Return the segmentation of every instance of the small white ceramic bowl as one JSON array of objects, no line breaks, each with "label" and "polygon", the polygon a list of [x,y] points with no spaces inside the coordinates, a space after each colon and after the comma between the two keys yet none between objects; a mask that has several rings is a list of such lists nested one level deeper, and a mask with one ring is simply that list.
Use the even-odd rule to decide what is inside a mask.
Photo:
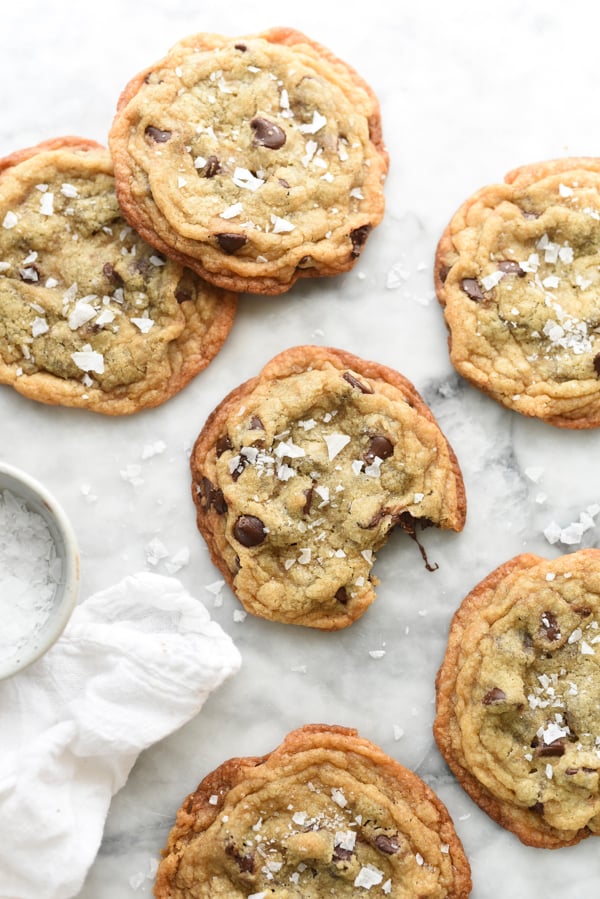
[{"label": "small white ceramic bowl", "polygon": [[42,656],[58,638],[64,629],[75,606],[78,598],[80,569],[78,546],[72,527],[60,505],[41,483],[26,473],[0,461],[0,493],[6,491],[24,502],[30,512],[39,513],[44,520],[54,543],[57,561],[56,586],[51,604],[46,616],[33,633],[23,633],[18,653],[7,652],[0,644],[0,679],[8,677],[23,669]]}]

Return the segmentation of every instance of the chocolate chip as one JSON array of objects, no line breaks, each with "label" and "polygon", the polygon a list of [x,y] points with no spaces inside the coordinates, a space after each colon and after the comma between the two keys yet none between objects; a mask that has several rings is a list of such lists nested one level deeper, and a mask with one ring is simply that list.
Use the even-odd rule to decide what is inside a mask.
[{"label": "chocolate chip", "polygon": [[243,855],[237,850],[233,844],[227,844],[225,847],[225,854],[234,859],[241,872],[253,874],[254,872],[254,854]]},{"label": "chocolate chip", "polygon": [[364,394],[373,394],[374,390],[368,385],[364,384],[360,381],[350,372],[345,372],[342,377],[352,386],[360,390]]},{"label": "chocolate chip", "polygon": [[564,740],[560,738],[548,744],[543,744],[535,749],[535,757],[562,757],[565,753],[566,749]]},{"label": "chocolate chip", "polygon": [[351,257],[355,258],[361,255],[361,253],[368,236],[371,229],[371,225],[364,225],[350,232],[350,237],[352,245]]},{"label": "chocolate chip", "polygon": [[382,435],[376,435],[371,437],[369,445],[363,457],[365,461],[369,464],[377,457],[383,460],[393,455],[394,447],[390,440],[386,437]]},{"label": "chocolate chip", "polygon": [[514,274],[520,277],[524,277],[527,273],[520,267],[519,263],[513,260],[503,260],[498,263],[498,269],[506,274]]},{"label": "chocolate chip", "polygon": [[481,702],[486,706],[504,702],[506,699],[506,695],[503,690],[497,687],[493,687],[491,690],[486,693]]},{"label": "chocolate chip", "polygon": [[530,808],[529,806],[529,810],[538,814],[542,814],[544,810],[544,806],[542,802],[538,801],[535,803]]},{"label": "chocolate chip", "polygon": [[583,617],[587,617],[592,614],[592,610],[588,607],[575,607],[574,610],[577,614]]},{"label": "chocolate chip", "polygon": [[302,491],[305,498],[305,503],[302,511],[304,515],[308,515],[310,513],[313,496],[313,489],[312,487]]},{"label": "chocolate chip", "polygon": [[264,430],[264,426],[262,421],[259,416],[253,415],[250,420],[249,425],[249,429],[254,430]]},{"label": "chocolate chip", "polygon": [[198,170],[199,174],[207,178],[213,178],[221,169],[220,160],[214,155],[212,155],[207,158],[205,166]]},{"label": "chocolate chip", "polygon": [[262,543],[266,537],[267,533],[263,522],[258,517],[251,515],[240,515],[234,525],[233,532],[235,539],[245,547],[253,547]]},{"label": "chocolate chip", "polygon": [[333,861],[347,861],[351,859],[353,855],[352,850],[345,849],[340,846],[335,846],[333,852]]},{"label": "chocolate chip", "polygon": [[290,189],[290,185],[289,182],[282,178],[278,178],[278,182],[286,189]]},{"label": "chocolate chip", "polygon": [[207,477],[203,477],[201,483],[200,492],[204,499],[204,503],[203,508],[205,512],[209,512],[212,506],[217,514],[221,515],[227,513],[227,505],[222,490],[215,487]]},{"label": "chocolate chip", "polygon": [[335,599],[343,605],[347,604],[349,598],[345,587],[341,586],[336,592],[335,595]]},{"label": "chocolate chip", "polygon": [[389,836],[385,834],[378,834],[373,840],[373,845],[381,852],[388,855],[393,855],[400,849],[397,836]]},{"label": "chocolate chip", "polygon": [[173,132],[166,130],[161,130],[154,126],[150,125],[145,128],[145,134],[154,141],[158,143],[164,143],[170,140]]},{"label": "chocolate chip", "polygon": [[246,52],[247,48],[248,47],[244,44],[242,43],[238,43],[234,45],[235,49],[236,49],[242,52]]},{"label": "chocolate chip", "polygon": [[220,457],[223,453],[232,449],[232,443],[230,438],[228,434],[225,434],[218,439],[215,446],[216,452],[217,457]]},{"label": "chocolate chip", "polygon": [[254,146],[263,146],[269,149],[275,150],[280,148],[286,143],[286,134],[280,126],[261,117],[256,117],[250,121],[250,125],[255,132],[253,142]]},{"label": "chocolate chip", "polygon": [[561,638],[561,632],[555,615],[549,611],[545,611],[541,616],[541,625],[547,640],[554,642]]},{"label": "chocolate chip", "polygon": [[450,270],[450,266],[444,265],[439,268],[438,272],[438,276],[441,282],[444,284],[448,276]]},{"label": "chocolate chip", "polygon": [[227,254],[231,255],[247,243],[247,238],[244,234],[230,233],[221,233],[216,235],[215,235],[220,246]]},{"label": "chocolate chip", "polygon": [[175,291],[175,297],[178,303],[180,303],[192,300],[194,298],[193,294],[190,290],[181,284],[179,284]]},{"label": "chocolate chip", "polygon": [[461,288],[471,300],[478,302],[484,300],[485,298],[484,294],[478,281],[472,278],[466,278],[461,280]]},{"label": "chocolate chip", "polygon": [[600,353],[597,353],[594,357],[593,361],[593,365],[597,375],[600,376]]},{"label": "chocolate chip", "polygon": [[114,283],[118,286],[122,286],[124,283],[124,281],[120,274],[116,271],[114,267],[110,262],[106,262],[103,266],[102,272],[106,278]]}]

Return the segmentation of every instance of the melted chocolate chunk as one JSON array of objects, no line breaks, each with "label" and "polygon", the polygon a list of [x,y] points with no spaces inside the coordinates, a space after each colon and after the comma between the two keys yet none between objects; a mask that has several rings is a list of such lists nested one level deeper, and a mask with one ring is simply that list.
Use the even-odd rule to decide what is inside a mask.
[{"label": "melted chocolate chunk", "polygon": [[397,853],[400,847],[397,835],[389,836],[385,834],[378,834],[373,841],[373,845],[382,853],[389,855]]},{"label": "melted chocolate chunk", "polygon": [[180,282],[178,286],[175,291],[175,297],[178,303],[181,303],[192,300],[194,296],[191,290]]},{"label": "melted chocolate chunk", "polygon": [[545,611],[541,617],[541,626],[547,640],[554,642],[561,638],[561,633],[556,616],[551,611]]},{"label": "melted chocolate chunk", "polygon": [[493,687],[491,690],[486,693],[481,702],[486,706],[504,702],[506,699],[506,695],[503,690],[497,687]]},{"label": "melted chocolate chunk", "polygon": [[205,499],[202,507],[205,512],[210,511],[211,507],[214,508],[215,512],[220,515],[226,513],[227,509],[227,505],[222,490],[215,487],[207,477],[203,477],[199,488],[201,496]]},{"label": "melted chocolate chunk", "polygon": [[219,457],[225,452],[232,449],[232,443],[230,438],[228,434],[225,434],[218,439],[215,446],[216,452],[217,457]]},{"label": "melted chocolate chunk", "polygon": [[107,279],[111,281],[118,286],[122,286],[124,282],[123,278],[121,276],[115,269],[111,263],[107,262],[103,266],[102,272]]},{"label": "melted chocolate chunk", "polygon": [[244,855],[237,851],[237,850],[233,844],[227,844],[225,847],[225,853],[235,861],[241,872],[253,874],[254,872],[254,854]]},{"label": "melted chocolate chunk", "polygon": [[172,135],[172,132],[167,130],[162,130],[154,126],[150,125],[145,128],[145,134],[154,141],[158,143],[165,143],[169,141]]},{"label": "melted chocolate chunk", "polygon": [[264,426],[262,421],[259,416],[253,415],[250,420],[249,425],[250,430],[264,430]]},{"label": "melted chocolate chunk", "polygon": [[364,394],[373,394],[374,390],[368,385],[364,384],[355,377],[352,373],[347,371],[342,376],[350,385],[360,390]]},{"label": "melted chocolate chunk", "polygon": [[465,278],[461,280],[461,288],[467,295],[470,299],[476,302],[479,302],[485,299],[484,294],[478,281],[473,278]]},{"label": "melted chocolate chunk", "polygon": [[531,811],[540,814],[542,814],[544,810],[544,806],[542,802],[538,801],[528,809]]},{"label": "melted chocolate chunk", "polygon": [[335,846],[333,852],[333,861],[347,861],[351,859],[353,855],[352,850],[345,849],[340,846]]},{"label": "melted chocolate chunk", "polygon": [[371,437],[369,445],[363,457],[367,464],[371,464],[376,457],[383,460],[393,455],[394,447],[390,440],[386,437],[382,435],[375,435]]},{"label": "melted chocolate chunk", "polygon": [[205,166],[197,171],[205,178],[211,178],[218,174],[221,169],[221,165],[219,159],[214,155],[210,155],[207,159]]},{"label": "melted chocolate chunk", "polygon": [[445,283],[448,276],[450,270],[450,266],[444,265],[439,268],[438,272],[438,276],[441,282],[441,283]]},{"label": "melted chocolate chunk", "polygon": [[364,225],[350,232],[350,237],[352,244],[352,249],[351,254],[352,258],[359,257],[361,253],[368,236],[371,229],[371,225]]},{"label": "melted chocolate chunk", "polygon": [[246,52],[247,48],[248,47],[244,44],[242,43],[238,43],[234,45],[235,49],[236,49],[242,52]]},{"label": "melted chocolate chunk", "polygon": [[559,757],[563,756],[566,750],[565,743],[563,739],[560,738],[548,744],[543,744],[535,749],[535,757]]},{"label": "melted chocolate chunk", "polygon": [[263,146],[266,148],[275,150],[280,148],[286,143],[286,135],[282,128],[276,124],[261,117],[256,117],[250,121],[250,125],[255,132],[253,142],[254,146]]},{"label": "melted chocolate chunk", "polygon": [[[395,516],[398,525],[411,537],[418,547],[426,569],[431,572],[437,571],[439,567],[438,563],[430,564],[424,547],[419,540],[416,534],[416,521],[410,513],[406,511]],[[421,527],[424,528],[433,524],[426,519],[421,519]]]},{"label": "melted chocolate chunk", "polygon": [[311,487],[303,491],[303,494],[305,498],[305,503],[302,511],[304,515],[310,514],[311,507],[313,496],[313,488]]},{"label": "melted chocolate chunk", "polygon": [[511,260],[503,260],[498,263],[498,269],[506,274],[514,274],[519,277],[523,277],[527,274],[520,266],[518,262]]},{"label": "melted chocolate chunk", "polygon": [[598,353],[594,356],[593,363],[594,369],[597,375],[600,376],[600,353]]},{"label": "melted chocolate chunk", "polygon": [[261,544],[266,537],[267,533],[263,522],[258,517],[251,515],[240,515],[234,525],[233,532],[235,539],[245,547],[253,547]]},{"label": "melted chocolate chunk", "polygon": [[343,605],[347,604],[349,598],[345,587],[341,586],[336,592],[335,595],[335,599]]},{"label": "melted chocolate chunk", "polygon": [[226,253],[230,255],[234,253],[247,243],[247,238],[244,234],[230,233],[221,233],[216,235],[215,235],[220,246],[224,251]]}]

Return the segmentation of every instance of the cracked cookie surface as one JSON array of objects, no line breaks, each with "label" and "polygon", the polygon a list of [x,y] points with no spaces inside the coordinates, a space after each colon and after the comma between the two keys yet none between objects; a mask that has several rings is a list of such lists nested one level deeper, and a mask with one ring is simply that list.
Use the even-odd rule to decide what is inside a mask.
[{"label": "cracked cookie surface", "polygon": [[437,678],[437,712],[434,731],[439,748],[463,787],[488,814],[528,845],[551,848],[573,844],[592,834],[600,835],[600,550],[582,550],[550,562],[529,554],[517,556],[488,576],[465,599],[452,621],[446,655]]},{"label": "cracked cookie surface", "polygon": [[600,426],[600,315],[597,297],[600,284],[600,158],[569,158],[525,166],[508,173],[503,184],[485,187],[468,199],[455,214],[438,244],[436,263],[436,288],[450,333],[449,342],[452,363],[461,375],[507,407],[564,428],[588,428]]},{"label": "cracked cookie surface", "polygon": [[333,348],[302,346],[286,350],[269,362],[258,376],[231,392],[210,416],[196,442],[191,457],[192,491],[197,510],[197,523],[213,558],[245,609],[261,617],[330,630],[345,627],[362,614],[375,598],[370,572],[377,552],[396,525],[414,535],[416,521],[460,531],[464,524],[466,505],[462,476],[455,456],[425,403],[410,382],[391,369]]},{"label": "cracked cookie surface", "polygon": [[160,404],[184,387],[218,353],[233,323],[237,297],[202,281],[196,274],[159,255],[125,221],[117,203],[110,152],[94,142],[70,136],[43,143],[0,160],[0,380],[30,398],[45,403],[79,407],[111,415],[127,414]]},{"label": "cracked cookie surface", "polygon": [[350,269],[360,254],[371,229],[382,219],[384,207],[383,184],[389,162],[382,138],[379,106],[373,91],[353,69],[300,32],[281,28],[239,38],[200,33],[180,41],[165,58],[135,77],[123,91],[110,135],[119,200],[128,220],[152,244],[213,283],[237,291],[277,294],[288,290],[298,277],[333,275]]},{"label": "cracked cookie surface", "polygon": [[290,733],[280,747],[264,757],[231,759],[206,777],[180,808],[159,868],[155,888],[156,899],[248,899],[319,899],[323,897],[387,896],[397,899],[466,899],[471,890],[470,867],[445,806],[423,781],[353,730],[333,726],[309,725]]}]

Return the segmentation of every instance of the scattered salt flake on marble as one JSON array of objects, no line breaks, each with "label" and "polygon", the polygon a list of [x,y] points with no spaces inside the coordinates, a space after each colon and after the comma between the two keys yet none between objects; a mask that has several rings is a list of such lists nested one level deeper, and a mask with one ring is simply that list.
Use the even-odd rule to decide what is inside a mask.
[{"label": "scattered salt flake on marble", "polygon": [[395,741],[399,740],[403,737],[405,732],[404,731],[399,725],[395,724],[393,726],[393,736]]},{"label": "scattered salt flake on marble", "polygon": [[385,656],[386,652],[385,650],[370,650],[369,653],[370,657],[377,660],[382,658]]},{"label": "scattered salt flake on marble", "polygon": [[543,530],[544,535],[550,544],[554,544],[560,540],[562,529],[559,524],[553,521]]},{"label": "scattered salt flake on marble", "polygon": [[292,666],[291,669],[292,672],[297,673],[306,674],[307,672],[307,666],[305,665],[298,665],[296,666]]},{"label": "scattered salt flake on marble", "polygon": [[204,589],[216,597],[219,593],[220,594],[225,584],[225,580],[220,580],[204,586]]},{"label": "scattered salt flake on marble", "polygon": [[243,610],[236,609],[233,613],[233,622],[240,623],[244,622],[248,614]]},{"label": "scattered salt flake on marble", "polygon": [[372,887],[380,884],[383,880],[383,873],[373,865],[369,864],[361,868],[354,881],[354,886],[358,887],[362,887],[368,890]]},{"label": "scattered salt flake on marble", "polygon": [[333,433],[329,435],[324,435],[324,439],[328,449],[328,457],[331,462],[343,449],[350,441],[352,439],[347,435],[339,433]]},{"label": "scattered salt flake on marble", "polygon": [[176,553],[172,554],[168,562],[165,562],[165,569],[168,574],[173,575],[177,573],[183,567],[189,564],[190,556],[190,552],[188,546],[181,547]]},{"label": "scattered salt flake on marble", "polygon": [[81,493],[89,503],[95,502],[98,500],[98,496],[92,493],[92,489],[90,484],[85,483],[80,486]]},{"label": "scattered salt flake on marble", "polygon": [[525,474],[528,479],[534,483],[538,484],[544,473],[544,469],[540,467],[529,467],[525,469]]},{"label": "scattered salt flake on marble", "polygon": [[157,440],[143,446],[141,453],[142,460],[146,460],[156,455],[161,454],[166,451],[166,443],[162,440]]},{"label": "scattered salt flake on marble", "polygon": [[18,216],[14,212],[9,210],[5,215],[2,224],[3,228],[9,230],[15,227],[18,223]]},{"label": "scattered salt flake on marble", "polygon": [[541,492],[537,494],[535,498],[535,502],[540,505],[545,503],[546,502],[548,497],[546,493],[542,492]]},{"label": "scattered salt flake on marble", "polygon": [[169,551],[163,542],[158,538],[154,538],[145,546],[146,558],[149,565],[156,566],[163,559],[169,557]]},{"label": "scattered salt flake on marble", "polygon": [[81,370],[87,372],[91,371],[101,375],[104,371],[104,355],[92,350],[89,344],[83,347],[82,351],[72,353],[71,356],[76,366]]},{"label": "scattered salt flake on marble", "polygon": [[395,263],[389,271],[386,278],[386,288],[391,290],[399,287],[409,279],[409,272],[405,269],[401,263]]},{"label": "scattered salt flake on marble", "polygon": [[134,486],[140,486],[145,482],[141,476],[142,467],[138,464],[132,463],[127,465],[124,469],[120,470],[120,474],[122,479],[130,483]]}]

